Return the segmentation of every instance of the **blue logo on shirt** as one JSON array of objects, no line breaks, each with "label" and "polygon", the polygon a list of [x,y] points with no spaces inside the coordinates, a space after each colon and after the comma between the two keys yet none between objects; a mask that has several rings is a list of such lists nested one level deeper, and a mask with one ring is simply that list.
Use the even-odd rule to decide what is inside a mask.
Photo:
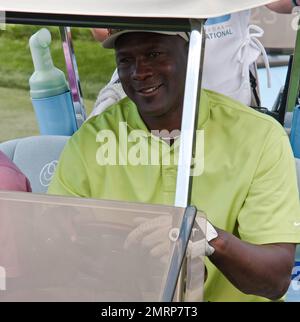
[{"label": "blue logo on shirt", "polygon": [[213,18],[206,19],[208,20],[206,22],[205,25],[208,26],[216,24],[223,23],[230,20],[231,16],[230,14],[222,16]]}]

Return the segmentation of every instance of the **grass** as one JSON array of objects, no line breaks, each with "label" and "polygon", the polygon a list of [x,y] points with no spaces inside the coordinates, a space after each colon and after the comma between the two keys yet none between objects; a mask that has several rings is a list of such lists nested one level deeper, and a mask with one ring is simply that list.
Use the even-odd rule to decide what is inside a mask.
[{"label": "grass", "polygon": [[[0,31],[0,86],[3,87],[24,89],[29,90],[28,80],[33,72],[33,66],[28,41],[31,35],[41,27],[35,26],[30,26],[8,25],[6,31]],[[108,82],[115,67],[114,54],[112,50],[103,49],[100,44],[92,38],[90,30],[83,28],[74,28],[72,31],[73,42],[84,97],[95,100],[100,89]],[[65,72],[65,65],[59,32],[59,29],[55,27],[48,27],[52,34],[51,53],[55,66],[61,69]]]},{"label": "grass", "polygon": [[35,120],[35,116],[33,110],[30,100],[26,91],[17,89],[0,88],[0,108],[1,118],[0,137],[0,141],[3,141],[18,137],[34,135],[38,134],[37,124]]},{"label": "grass", "polygon": [[[0,142],[15,138],[38,134],[38,130],[36,121],[29,95],[29,85],[28,81],[34,70],[30,51],[28,41],[31,35],[42,27],[36,26],[14,25],[8,25],[5,31],[0,31],[0,111],[1,115],[0,132]],[[74,49],[75,51],[85,105],[89,114],[99,91],[109,80],[115,67],[114,54],[112,50],[103,49],[99,43],[94,40],[88,28],[72,28],[72,36]],[[51,51],[54,65],[65,72],[65,62],[58,27],[47,27],[50,31],[52,36]]]},{"label": "grass", "polygon": [[[35,116],[29,95],[28,91],[21,89],[13,89],[0,87],[0,113],[1,117],[0,136],[0,142],[16,138],[34,135],[38,135],[39,133]],[[91,112],[94,101],[85,99],[84,101],[86,109],[88,114]]]}]

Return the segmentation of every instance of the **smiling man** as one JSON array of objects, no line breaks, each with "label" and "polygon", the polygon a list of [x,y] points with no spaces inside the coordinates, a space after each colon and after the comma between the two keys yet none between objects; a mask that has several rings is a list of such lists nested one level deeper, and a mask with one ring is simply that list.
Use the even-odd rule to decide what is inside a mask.
[{"label": "smiling man", "polygon": [[[209,243],[212,249],[207,261],[208,276],[205,286],[205,301],[261,301],[280,298],[285,292],[289,284],[296,243],[300,242],[300,229],[294,223],[300,221],[299,202],[294,159],[286,133],[276,121],[220,94],[203,90],[201,94],[200,111],[197,130],[204,134],[204,140],[201,144],[204,154],[204,170],[193,178],[191,204],[206,212],[208,218],[218,232]],[[178,142],[176,133],[180,133],[188,46],[188,36],[184,33],[118,31],[111,34],[103,44],[107,48],[115,48],[118,71],[122,85],[128,97],[85,123],[68,142],[64,150],[49,191],[51,193],[97,198],[170,205],[174,204],[176,183]],[[170,156],[168,164],[163,161],[166,152]],[[154,154],[160,160],[156,165],[152,162]]]},{"label": "smiling man", "polygon": [[[150,33],[146,34],[147,40],[146,42],[144,33],[126,33],[116,42],[116,58],[120,80],[128,97],[139,107],[139,112],[143,120],[149,129],[154,130],[169,130],[180,129],[185,82],[187,54],[188,50],[187,35],[183,33],[178,36],[172,37],[155,33]],[[112,43],[113,39],[108,39],[104,44],[104,46]]]}]

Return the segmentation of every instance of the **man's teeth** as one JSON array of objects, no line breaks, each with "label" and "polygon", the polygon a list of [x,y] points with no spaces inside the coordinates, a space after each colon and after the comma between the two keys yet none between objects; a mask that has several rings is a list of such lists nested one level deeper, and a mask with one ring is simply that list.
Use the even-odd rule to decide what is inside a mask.
[{"label": "man's teeth", "polygon": [[151,87],[153,88],[144,89],[140,92],[145,93],[147,94],[155,91],[158,87]]}]

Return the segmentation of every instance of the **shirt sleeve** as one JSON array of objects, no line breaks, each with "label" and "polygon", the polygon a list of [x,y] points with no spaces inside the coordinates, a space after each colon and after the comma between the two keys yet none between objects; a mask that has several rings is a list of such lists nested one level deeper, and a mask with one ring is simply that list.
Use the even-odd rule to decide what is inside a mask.
[{"label": "shirt sleeve", "polygon": [[293,243],[300,243],[300,211],[295,162],[287,135],[286,135],[276,127],[269,134],[267,138],[257,166],[255,174],[249,189],[247,197],[238,217],[238,230],[241,238],[246,241],[256,244],[262,244],[286,242]]},{"label": "shirt sleeve", "polygon": [[0,190],[16,191],[31,192],[31,189],[30,184],[27,178],[23,174],[18,172],[12,168],[8,167],[0,167],[0,179],[1,177],[0,184]]},{"label": "shirt sleeve", "polygon": [[78,142],[77,135],[74,135],[67,143],[62,153],[57,167],[54,176],[48,189],[48,194],[61,195],[66,195],[82,197],[90,197],[90,190],[88,177],[87,172],[87,168],[81,151],[80,150],[80,142]]}]

